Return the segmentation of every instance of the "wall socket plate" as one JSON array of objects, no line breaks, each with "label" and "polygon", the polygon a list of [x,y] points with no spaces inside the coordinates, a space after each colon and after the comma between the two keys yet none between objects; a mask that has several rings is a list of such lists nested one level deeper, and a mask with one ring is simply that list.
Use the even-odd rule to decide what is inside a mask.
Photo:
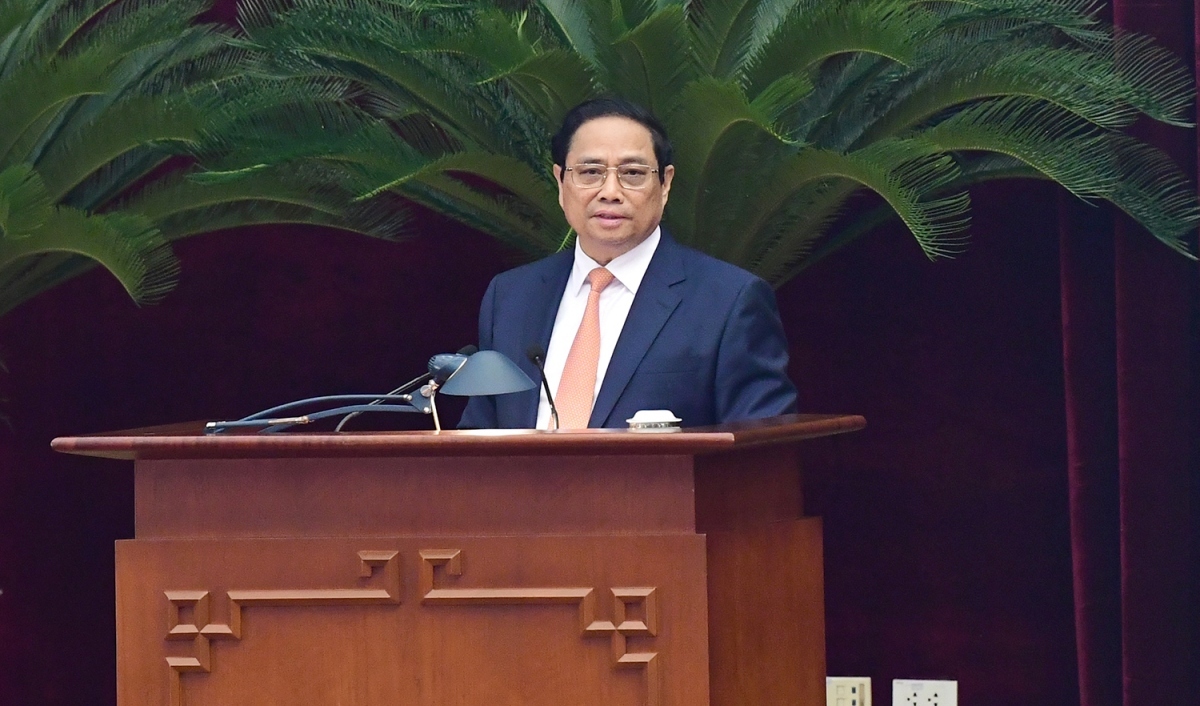
[{"label": "wall socket plate", "polygon": [[927,680],[895,679],[892,683],[892,706],[957,706],[957,681],[951,680]]},{"label": "wall socket plate", "polygon": [[871,706],[871,689],[869,677],[826,677],[826,706]]}]

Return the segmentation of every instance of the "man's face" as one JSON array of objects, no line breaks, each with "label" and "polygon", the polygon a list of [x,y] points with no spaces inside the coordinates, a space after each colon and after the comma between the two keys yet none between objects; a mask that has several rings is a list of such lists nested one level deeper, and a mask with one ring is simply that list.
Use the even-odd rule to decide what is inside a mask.
[{"label": "man's face", "polygon": [[[586,254],[603,265],[644,241],[660,222],[675,169],[671,165],[662,170],[664,181],[660,183],[658,173],[652,174],[642,189],[630,189],[622,186],[615,170],[609,171],[603,185],[587,189],[576,185],[571,174],[564,174],[557,164],[553,172],[559,184],[559,201],[568,222],[578,235],[580,246]],[[581,125],[572,138],[566,159],[567,167],[584,164],[616,167],[625,164],[639,164],[658,169],[650,130],[633,120],[617,116],[607,116],[590,120]]]}]

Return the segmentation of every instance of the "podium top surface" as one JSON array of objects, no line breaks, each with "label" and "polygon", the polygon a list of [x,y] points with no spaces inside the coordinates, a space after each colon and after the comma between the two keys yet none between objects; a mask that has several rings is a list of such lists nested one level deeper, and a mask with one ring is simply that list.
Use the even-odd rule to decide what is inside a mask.
[{"label": "podium top surface", "polygon": [[617,454],[622,455],[700,455],[762,445],[781,444],[854,431],[865,427],[865,418],[855,415],[829,415],[799,414],[667,432],[632,431],[619,429],[593,429],[564,431],[514,430],[476,430],[265,434],[241,433],[203,434],[203,421],[53,439],[51,448],[62,453],[127,460],[277,457],[452,456],[575,455]]}]

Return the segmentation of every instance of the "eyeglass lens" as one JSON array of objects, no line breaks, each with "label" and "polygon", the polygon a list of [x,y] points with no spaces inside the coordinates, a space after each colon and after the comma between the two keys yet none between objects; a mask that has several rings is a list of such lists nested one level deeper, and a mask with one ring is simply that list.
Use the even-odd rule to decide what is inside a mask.
[{"label": "eyeglass lens", "polygon": [[633,164],[625,164],[614,167],[609,167],[599,164],[577,164],[571,168],[572,178],[577,186],[587,188],[593,188],[603,185],[609,171],[616,171],[618,179],[621,185],[627,188],[637,189],[644,187],[655,170],[647,165]]}]

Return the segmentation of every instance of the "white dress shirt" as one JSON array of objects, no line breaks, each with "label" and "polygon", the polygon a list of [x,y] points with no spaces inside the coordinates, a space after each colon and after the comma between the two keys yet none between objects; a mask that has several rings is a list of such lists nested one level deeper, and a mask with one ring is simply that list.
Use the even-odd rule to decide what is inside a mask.
[{"label": "white dress shirt", "polygon": [[[657,227],[646,239],[629,251],[613,259],[606,267],[614,276],[614,280],[601,292],[599,304],[600,326],[600,348],[594,395],[599,393],[612,355],[638,289],[660,240],[660,231]],[[557,392],[570,349],[583,318],[590,290],[587,280],[588,274],[599,265],[583,251],[576,239],[574,263],[559,305],[546,355],[545,372],[550,388]],[[553,428],[548,401],[543,387],[540,394],[537,421],[537,429]]]}]

